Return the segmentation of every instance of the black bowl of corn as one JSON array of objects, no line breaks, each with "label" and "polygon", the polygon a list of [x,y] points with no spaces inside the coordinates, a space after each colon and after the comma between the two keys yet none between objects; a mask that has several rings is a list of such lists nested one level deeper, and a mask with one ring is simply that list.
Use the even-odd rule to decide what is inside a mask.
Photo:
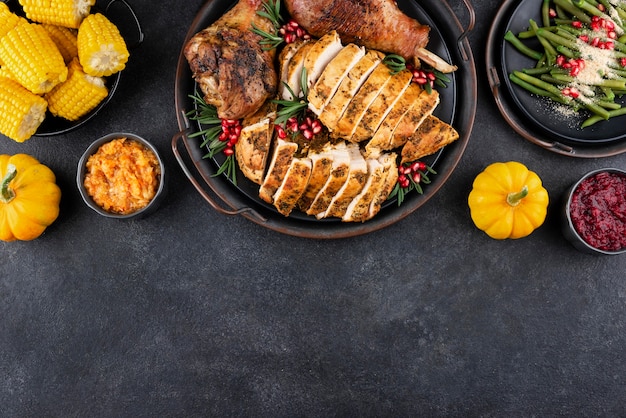
[{"label": "black bowl of corn", "polygon": [[[88,5],[80,9],[75,6],[79,0],[62,2],[71,12],[61,10],[62,6],[58,4],[47,8],[39,6],[36,0],[0,2],[0,63],[0,104],[4,110],[0,116],[0,133],[21,143],[33,136],[52,136],[68,132],[79,127],[91,119],[110,101],[118,86],[121,72],[125,67],[129,57],[128,47],[117,26],[103,13]],[[91,5],[95,4],[95,0],[90,0]]]}]

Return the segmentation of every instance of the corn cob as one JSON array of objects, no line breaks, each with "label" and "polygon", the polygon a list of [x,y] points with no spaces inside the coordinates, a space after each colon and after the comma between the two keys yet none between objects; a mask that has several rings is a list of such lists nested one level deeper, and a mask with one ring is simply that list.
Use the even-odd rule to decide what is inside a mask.
[{"label": "corn cob", "polygon": [[69,63],[72,59],[78,55],[77,42],[77,35],[75,30],[62,26],[47,24],[40,25],[45,29],[60,51],[64,59],[65,63]]},{"label": "corn cob", "polygon": [[72,121],[77,120],[93,109],[109,94],[102,78],[90,76],[84,73],[77,58],[75,58],[69,65],[68,79],[64,82],[58,85],[50,92],[45,95],[48,105],[49,111],[55,116],[61,117]]},{"label": "corn cob", "polygon": [[85,73],[95,76],[108,76],[124,69],[129,57],[129,53],[126,44],[117,27],[108,19],[103,15],[99,13],[94,13],[85,18],[78,31],[78,54]]},{"label": "corn cob", "polygon": [[31,137],[36,131],[44,119],[46,114],[47,102],[41,97],[32,93],[16,82],[7,78],[0,77],[0,132],[12,139],[18,142],[23,142]]},{"label": "corn cob", "polygon": [[0,1],[0,39],[16,26],[19,21],[23,19],[17,15],[11,12],[6,3]]},{"label": "corn cob", "polygon": [[44,23],[63,26],[77,29],[84,18],[90,13],[91,7],[95,4],[95,0],[18,0],[22,6],[27,18],[35,22]]},{"label": "corn cob", "polygon": [[67,68],[60,52],[46,31],[40,26],[23,20],[0,40],[0,59],[19,83],[37,95],[48,92],[57,84],[65,80],[67,76]]}]

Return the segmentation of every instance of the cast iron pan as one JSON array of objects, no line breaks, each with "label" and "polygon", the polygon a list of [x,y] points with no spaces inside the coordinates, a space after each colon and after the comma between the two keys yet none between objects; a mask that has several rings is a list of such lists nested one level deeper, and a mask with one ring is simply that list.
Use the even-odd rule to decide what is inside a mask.
[{"label": "cast iron pan", "polygon": [[[530,18],[541,23],[540,9],[542,1],[532,0],[505,0],[499,9],[490,30],[487,43],[486,58],[488,77],[491,89],[501,114],[513,129],[527,140],[553,152],[573,157],[594,158],[614,155],[626,151],[626,118],[618,117],[604,121],[583,129],[579,127],[582,122],[589,114],[582,110],[579,115],[565,117],[556,112],[548,99],[535,96],[510,81],[508,74],[515,70],[532,67],[536,64],[532,59],[522,54],[503,39],[505,34],[509,29],[515,34],[528,28]],[[537,50],[542,50],[540,45],[524,40],[527,45]]]},{"label": "cast iron pan", "polygon": [[[474,25],[473,7],[464,0],[470,15],[468,28],[464,29],[448,4],[439,0],[422,1],[419,5],[413,0],[404,0],[397,3],[405,13],[432,27],[428,48],[460,68],[450,77],[453,81],[444,89],[439,89],[441,100],[435,114],[444,121],[452,124],[459,133],[460,138],[424,161],[436,170],[437,174],[431,176],[432,183],[425,186],[423,195],[411,192],[400,207],[395,201],[389,201],[373,219],[363,223],[344,223],[337,219],[320,220],[294,210],[288,218],[280,214],[275,209],[258,198],[258,186],[239,173],[236,186],[224,175],[214,176],[223,158],[205,159],[206,149],[200,149],[201,138],[189,138],[189,134],[199,130],[199,125],[185,116],[188,111],[194,109],[194,102],[188,97],[195,92],[196,86],[181,48],[176,75],[175,104],[180,132],[172,138],[172,149],[183,171],[200,194],[214,209],[224,214],[239,214],[256,223],[278,232],[301,237],[324,239],[350,237],[375,231],[399,221],[421,206],[438,191],[448,178],[458,163],[468,143],[475,116],[476,104],[476,76],[473,58],[467,35]],[[190,27],[184,43],[196,33],[212,23],[236,3],[232,0],[212,0],[203,5]],[[187,165],[190,159],[193,170]],[[180,153],[184,149],[187,155]]]}]

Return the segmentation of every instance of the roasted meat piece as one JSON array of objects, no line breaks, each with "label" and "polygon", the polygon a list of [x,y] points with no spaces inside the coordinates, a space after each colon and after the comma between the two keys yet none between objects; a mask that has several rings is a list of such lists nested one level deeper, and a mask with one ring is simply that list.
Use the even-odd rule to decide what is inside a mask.
[{"label": "roasted meat piece", "polygon": [[277,77],[274,65],[275,50],[264,50],[260,44],[261,37],[251,31],[252,25],[269,32],[274,31],[273,26],[268,19],[257,14],[262,7],[262,0],[240,0],[235,6],[210,26],[193,36],[184,47],[184,53],[194,77],[204,95],[204,101],[217,107],[218,117],[226,119],[240,119],[257,111],[268,98],[275,95],[277,88]]},{"label": "roasted meat piece", "polygon": [[421,24],[403,13],[397,6],[394,0],[285,0],[285,4],[291,16],[310,33],[315,36],[319,37],[332,30],[336,30],[344,43],[353,42],[374,49],[386,52],[398,54],[409,60],[421,60],[444,72],[452,72],[457,68],[450,65],[434,54],[425,49],[429,39],[429,27]]}]

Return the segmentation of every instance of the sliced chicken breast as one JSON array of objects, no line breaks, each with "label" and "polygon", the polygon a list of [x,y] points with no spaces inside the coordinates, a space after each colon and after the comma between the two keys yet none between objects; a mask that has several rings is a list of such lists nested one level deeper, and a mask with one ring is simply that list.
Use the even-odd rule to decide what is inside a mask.
[{"label": "sliced chicken breast", "polygon": [[286,100],[291,100],[291,95],[285,85],[289,80],[289,66],[294,56],[300,48],[309,41],[299,41],[288,44],[283,48],[278,57],[279,67],[279,79],[278,92],[280,97]]},{"label": "sliced chicken breast", "polygon": [[312,167],[311,159],[306,158],[293,158],[281,184],[274,195],[273,199],[273,203],[279,213],[285,216],[289,216],[293,209],[305,190],[308,183]]},{"label": "sliced chicken breast", "polygon": [[413,134],[424,120],[432,113],[439,103],[439,95],[435,89],[430,93],[423,90],[409,111],[401,119],[393,133],[389,144],[384,149],[391,150],[403,146]]},{"label": "sliced chicken breast", "polygon": [[368,51],[343,78],[337,90],[325,107],[323,111],[318,115],[320,120],[331,132],[335,130],[338,122],[344,113],[350,102],[365,81],[370,75],[381,63],[384,56],[382,53],[375,51]]},{"label": "sliced chicken breast", "polygon": [[367,219],[370,219],[377,215],[383,204],[388,198],[396,184],[398,179],[397,154],[395,153],[383,153],[379,158],[379,162],[384,166],[383,178],[384,177],[383,185],[375,196],[370,205]]},{"label": "sliced chicken breast", "polygon": [[282,139],[278,138],[275,145],[271,161],[266,175],[259,191],[259,197],[267,203],[273,203],[273,197],[277,190],[280,186],[290,165],[298,146],[296,143],[286,141]]},{"label": "sliced chicken breast", "polygon": [[317,40],[308,52],[304,60],[304,64],[303,65],[307,75],[307,91],[314,85],[325,68],[332,59],[340,52],[343,47],[340,37],[336,31],[331,31]]},{"label": "sliced chicken breast", "polygon": [[352,44],[348,44],[340,50],[334,58],[327,64],[314,85],[309,91],[308,96],[308,104],[309,108],[314,114],[318,115],[323,111],[325,107],[337,90],[342,80],[359,60],[365,55],[365,48]]},{"label": "sliced chicken breast", "polygon": [[459,138],[459,134],[453,127],[448,124],[443,122],[433,115],[429,115],[405,144],[402,149],[401,156],[402,163],[416,161],[423,157],[431,154],[443,147],[453,142]]},{"label": "sliced chicken breast", "polygon": [[362,222],[368,219],[369,213],[369,209],[374,197],[378,195],[384,184],[385,176],[384,165],[377,158],[371,158],[367,160],[368,175],[367,180],[360,193],[351,201],[342,217],[342,222]]},{"label": "sliced chicken breast", "polygon": [[316,215],[319,219],[327,217],[337,217],[341,218],[344,214],[349,204],[362,189],[367,180],[368,174],[368,168],[366,160],[363,157],[357,144],[348,144],[348,150],[350,161],[350,166],[348,176],[342,187],[337,192],[332,199],[326,211]]},{"label": "sliced chicken breast", "polygon": [[350,169],[350,158],[348,149],[343,141],[332,149],[332,164],[330,174],[325,184],[320,190],[309,208],[306,212],[309,215],[317,215],[325,211],[328,207],[331,201],[335,195],[347,180]]},{"label": "sliced chicken breast", "polygon": [[412,72],[408,70],[404,70],[392,76],[368,108],[358,124],[350,140],[353,142],[360,142],[371,139],[383,120],[391,110],[407,88],[411,82],[412,76]]},{"label": "sliced chicken breast", "polygon": [[392,135],[397,125],[401,119],[411,108],[413,104],[418,98],[422,91],[422,88],[411,82],[407,88],[384,119],[370,140],[365,147],[367,157],[377,157],[381,152],[387,148],[391,140]]},{"label": "sliced chicken breast", "polygon": [[283,83],[283,94],[282,96],[284,100],[294,100],[301,96],[301,86],[302,70],[304,67],[304,61],[308,52],[313,47],[314,42],[310,40],[306,40],[290,59],[287,65],[286,77],[280,81],[287,84],[295,96],[294,98],[292,95]]},{"label": "sliced chicken breast", "polygon": [[321,151],[316,153],[310,153],[308,156],[312,163],[312,167],[310,177],[307,186],[298,203],[298,208],[304,212],[308,210],[314,200],[321,189],[325,184],[330,174],[333,160],[333,155],[327,147]]},{"label": "sliced chicken breast", "polygon": [[383,89],[392,76],[391,71],[386,65],[382,64],[377,66],[350,101],[346,109],[340,119],[338,120],[336,128],[332,132],[333,136],[346,139],[350,139],[359,123],[371,104]]}]

